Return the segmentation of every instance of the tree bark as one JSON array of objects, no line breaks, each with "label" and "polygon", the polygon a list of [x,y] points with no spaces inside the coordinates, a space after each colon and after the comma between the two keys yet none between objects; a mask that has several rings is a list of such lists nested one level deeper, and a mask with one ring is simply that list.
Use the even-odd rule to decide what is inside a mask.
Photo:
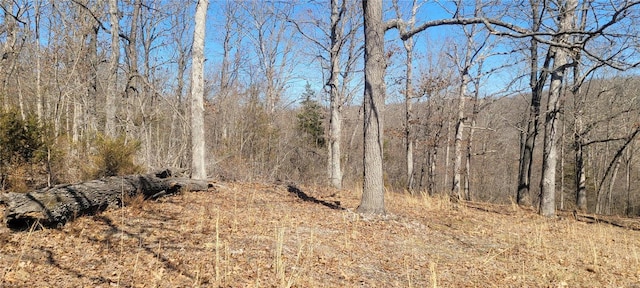
[{"label": "tree bark", "polygon": [[41,54],[40,21],[41,17],[40,13],[41,5],[42,5],[41,1],[35,1],[34,6],[34,14],[35,21],[34,25],[35,30],[34,32],[35,42],[34,49],[36,65],[36,110],[38,121],[42,122],[44,118],[43,99],[42,87],[41,58]]},{"label": "tree bark", "polygon": [[542,172],[541,181],[540,202],[539,204],[540,214],[547,217],[551,217],[555,216],[556,207],[555,206],[555,201],[557,153],[557,140],[558,136],[557,125],[558,115],[560,112],[560,101],[562,84],[566,62],[566,52],[561,48],[557,48],[555,54],[553,69],[551,79],[549,98],[547,104],[547,109],[545,117]]},{"label": "tree bark", "polygon": [[382,0],[363,0],[365,43],[365,78],[364,103],[364,151],[363,160],[364,164],[363,175],[363,194],[360,205],[357,210],[359,213],[372,214],[385,214],[383,172],[382,160],[383,150],[383,115],[385,95],[385,88],[384,77],[386,65],[384,50],[384,38],[385,26],[382,20]]},{"label": "tree bark", "polygon": [[134,114],[134,107],[136,107],[134,97],[137,97],[139,92],[137,82],[139,76],[138,61],[137,38],[138,34],[138,25],[142,4],[142,0],[133,0],[133,9],[130,22],[129,29],[128,43],[125,47],[125,52],[128,58],[129,68],[127,75],[126,88],[125,86],[126,106],[125,135],[129,136],[134,132],[135,125],[133,123],[135,117]]},{"label": "tree bark", "polygon": [[339,9],[337,0],[331,0],[331,30],[330,65],[331,73],[329,81],[330,97],[330,117],[328,155],[328,168],[330,184],[337,189],[342,189],[341,152],[341,143],[342,119],[341,110],[342,96],[338,88],[339,84],[340,68],[340,53],[342,45],[343,37],[342,25],[340,23],[346,4],[346,0],[342,2],[343,6]]},{"label": "tree bark", "polygon": [[[451,198],[455,200],[462,200],[461,186],[462,164],[462,145],[465,116],[464,114],[465,98],[467,91],[467,86],[470,80],[468,72],[471,62],[467,55],[465,66],[462,70],[461,77],[462,80],[459,89],[457,113],[456,125],[454,141],[454,154],[453,177],[451,193]],[[468,53],[471,50],[467,50]]]},{"label": "tree bark", "polygon": [[625,214],[628,218],[629,217],[631,213],[631,198],[632,184],[631,180],[632,170],[633,164],[632,166],[633,152],[633,148],[627,150],[627,156],[625,160],[626,167],[625,172],[626,172],[625,176],[626,183],[625,187],[626,193],[626,201]]},{"label": "tree bark", "polygon": [[144,175],[115,176],[81,183],[60,185],[27,193],[8,192],[0,195],[0,204],[5,204],[7,207],[5,211],[5,223],[9,228],[21,230],[30,228],[34,223],[38,223],[45,227],[57,227],[82,215],[90,215],[109,208],[121,206],[126,199],[140,195],[146,199],[154,199],[177,192],[181,189],[187,189],[191,191],[205,191],[211,186],[204,180],[192,180],[184,178],[171,178],[171,170],[164,170],[157,173]]},{"label": "tree bark", "polygon": [[[542,92],[547,76],[547,70],[550,58],[550,54],[547,55],[543,69],[539,75],[538,68],[538,42],[534,37],[530,41],[530,77],[531,101],[526,131],[522,134],[521,149],[519,164],[517,195],[517,204],[524,206],[531,206],[531,194],[530,190],[531,186],[531,175],[534,149],[539,127],[540,107]],[[539,7],[540,1],[534,0],[530,0],[532,16],[532,31],[537,32],[540,28]]]},{"label": "tree bark", "polygon": [[205,156],[204,109],[204,78],[203,74],[204,68],[204,48],[205,28],[208,0],[200,0],[197,5],[196,12],[192,51],[192,66],[191,109],[191,129],[192,151],[192,173],[191,177],[194,179],[206,179],[207,175],[205,163]]},{"label": "tree bark", "polygon": [[[96,19],[91,19],[87,36],[88,38],[88,44],[86,58],[88,69],[87,78],[86,97],[83,102],[83,107],[85,110],[85,116],[83,126],[84,129],[90,131],[95,131],[97,127],[96,126],[97,102],[98,86],[98,43],[99,25]],[[102,1],[96,1],[95,4],[98,10],[102,8]]]},{"label": "tree bark", "polygon": [[[584,148],[583,121],[584,112],[586,97],[582,92],[582,88],[583,76],[580,70],[581,60],[581,51],[577,51],[573,55],[574,66],[573,67],[573,81],[571,90],[574,101],[574,137],[573,142],[575,161],[574,160],[575,176],[574,180],[576,191],[576,207],[578,211],[586,212],[588,208],[587,204],[586,181],[586,171],[583,152]],[[589,10],[587,2],[583,2],[581,12],[580,29],[584,30],[586,28],[587,14]],[[578,37],[577,41],[582,41],[582,37]]]},{"label": "tree bark", "polygon": [[119,37],[119,33],[118,0],[109,0],[109,9],[111,28],[111,53],[109,65],[109,90],[106,94],[105,111],[105,134],[109,137],[116,137],[116,129],[115,125],[116,111],[115,101],[117,93],[118,73],[118,67],[120,55]]},{"label": "tree bark", "polygon": [[414,180],[414,138],[412,126],[413,118],[412,95],[413,85],[412,87],[413,68],[412,64],[413,54],[413,38],[403,42],[406,50],[406,65],[405,102],[405,140],[406,164],[407,168],[406,175],[407,179],[406,184],[406,189],[412,192]]},{"label": "tree bark", "polygon": [[[557,128],[557,122],[561,107],[560,99],[562,92],[562,85],[567,64],[567,52],[564,48],[558,47],[553,47],[554,53],[554,61],[551,76],[551,81],[546,113],[545,118],[545,127],[542,170],[540,198],[540,214],[547,217],[554,217],[556,212],[555,201],[557,151],[558,133]],[[571,29],[575,16],[575,12],[577,7],[577,0],[568,0],[562,6],[559,17],[559,31],[566,31]],[[562,35],[558,37],[558,41],[562,43],[567,40],[567,35]]]},{"label": "tree bark", "polygon": [[2,88],[0,97],[2,97],[2,105],[3,111],[8,111],[10,106],[9,88],[10,84],[9,83],[16,66],[15,61],[18,53],[16,48],[17,40],[17,33],[18,27],[16,19],[13,18],[12,13],[15,14],[16,5],[12,5],[12,1],[4,0],[2,3],[3,7],[12,7],[7,9],[9,10],[4,12],[4,18],[3,29],[6,33],[2,51],[2,56],[0,59],[0,71],[2,79]]}]

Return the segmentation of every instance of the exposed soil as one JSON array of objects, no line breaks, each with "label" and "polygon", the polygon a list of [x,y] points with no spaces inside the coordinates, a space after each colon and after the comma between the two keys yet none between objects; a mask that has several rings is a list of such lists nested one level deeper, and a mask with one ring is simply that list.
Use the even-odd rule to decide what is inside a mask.
[{"label": "exposed soil", "polygon": [[445,199],[388,193],[386,201],[389,214],[383,217],[364,217],[353,213],[359,202],[360,192],[307,187],[296,188],[278,184],[251,184],[223,183],[215,191],[186,193],[156,201],[133,201],[126,207],[78,219],[61,228],[21,232],[0,228],[0,286],[13,287],[263,287],[593,287],[640,287],[640,232],[603,223],[578,221],[569,215],[549,220],[517,207],[480,204],[454,205]]}]

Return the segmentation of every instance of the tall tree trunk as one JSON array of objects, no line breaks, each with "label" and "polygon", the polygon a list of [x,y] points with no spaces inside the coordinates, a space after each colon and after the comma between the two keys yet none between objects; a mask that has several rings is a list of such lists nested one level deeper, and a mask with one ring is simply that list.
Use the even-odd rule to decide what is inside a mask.
[{"label": "tall tree trunk", "polygon": [[[471,170],[472,152],[473,138],[476,127],[476,120],[478,115],[480,111],[479,98],[479,91],[480,85],[479,81],[474,81],[475,89],[473,101],[473,105],[471,118],[468,137],[467,145],[466,150],[466,161],[464,191],[465,200],[470,201],[472,200],[471,185]],[[481,70],[482,66],[481,64],[479,68]]]},{"label": "tall tree trunk", "polygon": [[[446,127],[446,136],[444,148],[444,164],[443,177],[442,187],[446,187],[450,184],[449,179],[449,167],[451,144],[451,126],[450,119],[447,114],[446,118],[447,120]],[[438,141],[438,136],[436,136],[434,141]],[[437,153],[437,151],[434,152]]]},{"label": "tall tree trunk", "polygon": [[40,9],[42,4],[40,0],[36,0],[34,4],[35,28],[35,36],[35,52],[34,50],[36,61],[36,109],[38,121],[42,123],[44,115],[43,100],[42,87],[41,66],[40,31]]},{"label": "tall tree trunk", "polygon": [[192,50],[191,105],[191,130],[192,152],[192,158],[191,177],[194,179],[206,179],[207,175],[205,163],[206,152],[205,151],[204,106],[204,42],[206,30],[206,17],[208,5],[208,0],[199,0],[196,8],[195,23]]},{"label": "tall tree trunk", "polygon": [[633,163],[632,161],[633,157],[633,147],[627,151],[627,157],[625,160],[626,167],[625,171],[626,173],[625,177],[626,183],[625,187],[626,189],[626,201],[625,214],[626,216],[630,216],[632,207],[631,202],[631,194],[632,188],[631,183],[632,177],[631,179]]},{"label": "tall tree trunk", "polygon": [[[581,52],[577,51],[573,55],[573,60],[575,64],[573,66],[573,83],[571,91],[574,103],[574,137],[573,142],[575,161],[574,160],[575,176],[574,180],[576,192],[576,207],[578,211],[587,212],[586,174],[583,151],[584,147],[583,130],[583,120],[586,95],[582,95],[582,77],[580,69],[581,61]],[[580,25],[579,29],[583,30],[586,26],[587,14],[589,11],[589,3],[586,1],[582,3]],[[581,35],[576,41],[581,41]]]},{"label": "tall tree trunk", "polygon": [[385,26],[382,20],[382,0],[363,0],[365,44],[365,74],[364,105],[364,144],[363,195],[357,211],[361,213],[374,214],[385,214],[383,172],[383,115],[385,95],[385,87],[384,78],[386,62],[384,51],[384,38]]},{"label": "tall tree trunk", "polygon": [[[435,145],[428,149],[427,158],[428,162],[427,163],[428,170],[427,187],[429,195],[435,195],[437,189],[436,182],[436,171],[438,156],[438,152],[439,146]],[[446,167],[445,165],[445,174],[447,174]]]},{"label": "tall tree trunk", "polygon": [[4,0],[2,4],[5,7],[11,7],[4,11],[4,20],[3,27],[6,32],[6,35],[0,60],[0,69],[2,80],[2,89],[0,92],[0,97],[2,97],[2,106],[4,111],[8,111],[10,106],[9,92],[8,88],[11,77],[15,68],[16,50],[15,48],[17,40],[17,22],[11,14],[14,13],[15,5],[9,0]]},{"label": "tall tree trunk", "polygon": [[613,189],[614,189],[621,162],[621,158],[620,158],[616,161],[615,166],[612,175],[609,182],[607,194],[606,211],[605,209],[606,214],[611,214],[612,212],[611,206],[612,206]]},{"label": "tall tree trunk", "polygon": [[133,4],[133,10],[131,18],[129,35],[128,38],[128,44],[126,47],[125,51],[128,57],[129,63],[129,69],[127,76],[125,91],[126,101],[127,102],[126,109],[125,132],[126,135],[133,133],[134,126],[133,123],[134,119],[135,102],[134,98],[136,98],[139,91],[137,83],[138,83],[139,72],[138,65],[138,53],[137,46],[138,20],[140,16],[142,4],[142,0],[135,0]]},{"label": "tall tree trunk", "polygon": [[472,200],[470,185],[471,180],[471,171],[470,173],[471,168],[472,148],[472,144],[474,129],[476,123],[475,116],[471,119],[471,125],[469,130],[469,134],[467,143],[465,159],[465,166],[464,189],[464,199],[468,201]]},{"label": "tall tree trunk", "polygon": [[566,156],[564,144],[565,143],[566,117],[562,117],[561,123],[560,144],[560,180],[560,192],[559,190],[560,198],[560,209],[564,211],[564,190],[565,182],[564,178],[565,162],[565,156]]},{"label": "tall tree trunk", "polygon": [[[341,43],[343,35],[341,20],[341,11],[336,0],[331,0],[331,45],[330,49],[331,73],[329,81],[330,97],[330,117],[328,155],[328,165],[329,179],[331,186],[337,189],[342,189],[341,153],[341,141],[342,119],[341,110],[342,96],[338,88],[340,71],[340,59]],[[346,0],[343,0],[341,9],[346,9]]]},{"label": "tall tree trunk", "polygon": [[540,197],[540,214],[549,217],[555,216],[555,201],[557,150],[557,142],[558,138],[557,127],[558,114],[560,113],[560,100],[562,89],[562,84],[566,62],[566,52],[561,48],[557,48],[555,54],[553,69],[551,77],[550,91],[545,115],[543,156]]},{"label": "tall tree trunk", "polygon": [[[96,126],[97,102],[98,76],[98,39],[99,25],[96,20],[92,19],[89,32],[88,39],[87,61],[89,66],[87,78],[88,83],[84,107],[86,109],[84,126],[90,131],[95,131],[97,127]],[[97,1],[95,5],[99,8],[103,7],[101,1]]]},{"label": "tall tree trunk", "polygon": [[105,134],[110,137],[116,136],[116,132],[115,121],[117,108],[116,107],[116,98],[118,94],[117,83],[118,85],[118,67],[120,55],[119,32],[118,0],[109,0],[109,9],[111,29],[111,53],[109,65],[109,80],[108,89],[106,94],[105,111]]},{"label": "tall tree trunk", "polygon": [[[551,82],[549,90],[549,95],[547,103],[547,110],[545,114],[543,157],[542,168],[540,199],[539,211],[541,215],[548,217],[555,216],[556,209],[555,205],[556,195],[555,196],[558,133],[557,128],[557,122],[561,107],[562,88],[567,62],[567,53],[565,49],[560,47],[554,47],[554,61],[551,76]],[[560,10],[559,21],[559,32],[570,30],[575,17],[575,13],[577,6],[577,0],[568,0],[562,6]],[[566,42],[567,36],[562,34],[557,40],[561,43]]]},{"label": "tall tree trunk", "polygon": [[[413,78],[413,57],[414,41],[412,37],[410,37],[402,40],[406,55],[405,65],[406,69],[405,80],[405,89],[404,93],[405,106],[404,137],[406,165],[406,178],[405,189],[412,193],[414,178],[414,162],[413,158],[414,154],[414,138],[412,126],[413,126],[413,109],[412,105],[413,97],[413,86],[412,82]],[[416,0],[412,1],[412,10],[409,22],[407,24],[407,28],[403,25],[399,26],[400,34],[405,34],[407,29],[413,29],[415,25],[415,20],[419,6]],[[401,12],[397,0],[394,0],[393,5],[398,19],[402,18]]]},{"label": "tall tree trunk", "polygon": [[577,111],[574,121],[574,145],[573,143],[575,158],[575,176],[576,198],[576,202],[577,210],[582,212],[586,212],[588,208],[587,206],[586,173],[585,168],[584,157],[583,153],[584,149],[583,142],[581,134],[583,124],[582,123],[581,111]]},{"label": "tall tree trunk", "polygon": [[[530,41],[530,72],[531,104],[530,104],[526,130],[521,136],[521,150],[519,163],[517,195],[516,200],[519,205],[526,206],[531,206],[531,179],[534,150],[539,129],[540,108],[543,88],[547,78],[548,72],[547,72],[551,58],[550,51],[547,54],[542,72],[538,69],[538,42],[534,37]],[[530,0],[532,16],[532,29],[534,32],[539,30],[541,25],[539,16],[540,0]]]},{"label": "tall tree trunk", "polygon": [[[458,200],[462,200],[461,187],[462,163],[462,142],[465,116],[464,115],[465,97],[469,80],[468,70],[469,66],[465,65],[461,76],[462,80],[459,89],[457,113],[456,125],[454,143],[454,152],[453,179],[451,193],[452,199]],[[464,61],[470,61],[468,59]]]},{"label": "tall tree trunk", "polygon": [[413,38],[403,42],[406,50],[406,66],[405,101],[405,140],[406,164],[407,168],[406,175],[407,179],[406,184],[406,189],[412,192],[414,179],[414,162],[413,158],[414,140],[412,125],[413,120],[412,93],[413,88],[412,85],[413,69],[412,65],[413,53]]}]

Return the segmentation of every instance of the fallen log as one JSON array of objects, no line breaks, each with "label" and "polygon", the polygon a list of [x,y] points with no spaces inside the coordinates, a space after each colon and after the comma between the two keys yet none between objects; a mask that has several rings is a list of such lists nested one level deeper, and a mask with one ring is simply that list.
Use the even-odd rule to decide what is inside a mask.
[{"label": "fallen log", "polygon": [[122,206],[124,198],[142,196],[146,199],[154,199],[178,192],[183,189],[190,191],[206,191],[211,185],[206,181],[172,177],[171,171],[167,169],[153,174],[120,176],[109,177],[81,183],[60,185],[27,193],[19,193],[11,192],[0,194],[0,204],[7,206],[4,215],[4,221],[7,227],[16,230],[25,230],[37,223],[48,228],[59,227],[79,216],[95,214],[108,208]]}]

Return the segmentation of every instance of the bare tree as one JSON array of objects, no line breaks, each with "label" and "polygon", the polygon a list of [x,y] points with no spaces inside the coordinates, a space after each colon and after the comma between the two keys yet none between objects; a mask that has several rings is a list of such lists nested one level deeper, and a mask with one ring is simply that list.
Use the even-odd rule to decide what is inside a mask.
[{"label": "bare tree", "polygon": [[[475,38],[481,28],[476,25],[470,25],[462,28],[464,32],[466,42],[463,49],[464,56],[458,56],[450,55],[450,57],[459,60],[458,69],[460,80],[458,91],[458,100],[456,124],[454,143],[454,156],[453,175],[451,193],[452,199],[458,200],[463,199],[461,184],[462,180],[462,165],[463,153],[462,149],[464,129],[466,119],[465,112],[465,103],[468,92],[468,85],[472,82],[471,72],[471,68],[478,61],[483,61],[484,56],[480,55],[487,41],[486,37],[483,43],[476,44]],[[474,17],[480,16],[481,8],[480,4],[476,2],[474,9]],[[458,3],[458,13],[463,13],[464,8],[461,3]],[[458,49],[453,49],[456,54]]]},{"label": "bare tree", "polygon": [[192,66],[191,89],[191,128],[192,158],[191,177],[194,179],[206,179],[207,175],[205,163],[206,158],[204,128],[204,41],[206,29],[206,19],[208,4],[208,0],[199,0],[196,7],[195,22],[192,51]]},{"label": "bare tree", "polygon": [[188,60],[191,49],[191,45],[193,42],[191,32],[193,25],[188,19],[190,16],[187,8],[183,3],[178,1],[173,3],[169,21],[174,29],[171,34],[174,45],[172,47],[175,52],[174,59],[176,67],[175,76],[175,84],[172,96],[167,98],[174,100],[167,103],[172,107],[169,138],[168,136],[167,160],[174,167],[182,167],[190,162],[190,156],[188,152],[190,148],[190,141],[183,141],[184,138],[189,136],[190,126],[186,103],[185,98],[185,74],[187,74]]},{"label": "bare tree", "polygon": [[242,24],[244,35],[250,42],[255,52],[256,63],[255,63],[258,74],[254,73],[252,81],[258,80],[262,86],[262,92],[268,112],[273,114],[281,100],[284,92],[292,77],[292,71],[296,61],[295,41],[291,38],[292,31],[285,20],[290,18],[293,8],[293,3],[278,2],[264,8],[260,2],[249,1],[245,2],[239,2],[247,16]]},{"label": "bare tree", "polygon": [[[329,94],[329,118],[327,154],[328,159],[327,172],[329,184],[335,188],[341,189],[343,179],[342,160],[343,107],[350,102],[352,94],[349,87],[354,74],[358,56],[362,53],[361,44],[358,38],[358,33],[361,26],[359,18],[361,19],[360,10],[354,6],[354,1],[348,0],[331,0],[330,5],[330,20],[329,27],[325,27],[325,21],[315,18],[312,12],[303,15],[302,19],[289,20],[303,37],[320,49],[320,55],[313,56],[321,59],[321,67],[328,72],[325,88]],[[308,32],[317,30],[329,31],[316,36]],[[324,53],[328,54],[328,59]]]},{"label": "bare tree", "polygon": [[[414,139],[412,123],[414,121],[413,112],[413,102],[415,97],[413,94],[413,61],[414,39],[413,38],[402,39],[403,44],[406,56],[405,63],[406,68],[405,77],[404,99],[405,105],[404,134],[405,147],[406,165],[406,189],[411,192],[414,182]],[[416,16],[420,5],[415,0],[412,1],[410,18],[406,25],[407,26],[399,26],[400,33],[406,33],[406,29],[413,29],[416,22]],[[400,8],[397,0],[393,0],[393,4],[397,19],[402,19]]]}]

